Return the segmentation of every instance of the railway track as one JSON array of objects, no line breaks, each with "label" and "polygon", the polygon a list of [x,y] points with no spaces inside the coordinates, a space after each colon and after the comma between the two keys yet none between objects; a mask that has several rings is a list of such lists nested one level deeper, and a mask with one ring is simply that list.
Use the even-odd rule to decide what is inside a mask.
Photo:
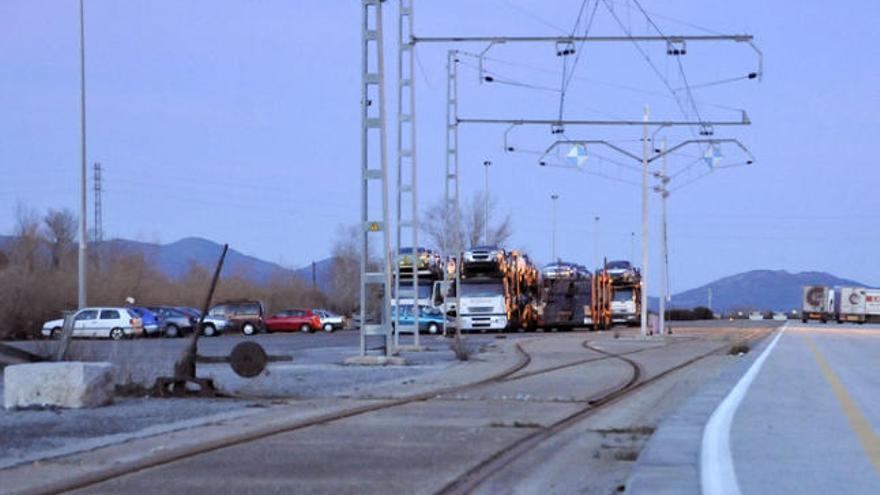
[{"label": "railway track", "polygon": [[[493,384],[501,384],[512,380],[544,374],[608,359],[615,359],[627,363],[631,371],[630,375],[623,385],[589,399],[585,408],[547,427],[525,437],[480,463],[462,476],[442,489],[439,493],[468,493],[528,450],[622,396],[661,377],[719,351],[720,347],[649,379],[642,380],[643,373],[637,362],[626,356],[667,347],[681,342],[677,341],[615,354],[592,346],[593,337],[580,342],[583,348],[599,355],[518,375],[532,363],[532,356],[524,347],[534,339],[527,339],[514,345],[519,358],[516,363],[500,373],[479,381],[421,393],[401,398],[386,399],[379,403],[370,404],[323,415],[285,425],[260,428],[237,435],[180,449],[171,449],[156,456],[114,466],[99,473],[85,474],[26,493],[57,493],[89,487],[128,474],[217,450],[247,443],[280,434],[329,423],[369,413],[433,399]],[[752,338],[751,334],[741,340]]]},{"label": "railway track", "polygon": [[[515,460],[547,440],[620,399],[675,372],[683,369],[731,347],[731,343],[727,342],[710,350],[667,369],[656,375],[642,379],[643,371],[639,364],[628,356],[640,352],[662,348],[667,346],[657,346],[624,353],[613,353],[594,347],[591,340],[587,340],[582,343],[583,347],[603,355],[603,357],[584,360],[578,363],[569,363],[565,368],[607,359],[617,359],[629,365],[630,375],[622,384],[588,401],[586,406],[548,426],[523,437],[476,465],[441,489],[438,493],[443,495],[466,494],[472,493],[492,477],[499,473]],[[756,329],[737,341],[738,344],[748,343],[771,332]],[[555,371],[564,367],[554,367],[545,371]]]}]

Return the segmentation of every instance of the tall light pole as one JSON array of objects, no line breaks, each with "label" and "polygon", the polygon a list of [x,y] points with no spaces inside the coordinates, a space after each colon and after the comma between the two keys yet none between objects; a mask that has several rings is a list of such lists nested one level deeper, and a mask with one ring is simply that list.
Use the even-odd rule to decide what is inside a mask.
[{"label": "tall light pole", "polygon": [[492,164],[492,162],[486,159],[483,163],[485,174],[484,204],[484,241],[487,246],[489,243],[489,168]]},{"label": "tall light pole", "polygon": [[593,269],[598,269],[601,261],[601,257],[599,247],[599,233],[600,219],[599,215],[594,217],[593,241],[594,263]]},{"label": "tall light pole", "polygon": [[81,195],[80,199],[78,277],[78,307],[83,309],[87,304],[86,281],[87,228],[86,224],[87,206],[87,177],[86,154],[86,107],[85,84],[85,59],[84,36],[84,0],[80,0],[80,38],[81,98],[81,166],[80,183]]},{"label": "tall light pole", "polygon": [[635,264],[635,232],[631,232],[630,239],[630,255],[629,259],[631,263]]},{"label": "tall light pole", "polygon": [[553,193],[555,194],[551,194],[552,206],[552,257],[551,262],[554,263],[557,261],[556,236],[557,228],[557,215],[556,202],[560,195]]},{"label": "tall light pole", "polygon": [[648,223],[649,209],[649,190],[648,186],[649,174],[649,155],[651,147],[649,141],[649,106],[646,104],[644,108],[643,119],[643,145],[642,168],[642,237],[641,241],[642,249],[642,272],[641,313],[640,332],[642,336],[647,336],[648,310],[649,265],[649,227]]}]

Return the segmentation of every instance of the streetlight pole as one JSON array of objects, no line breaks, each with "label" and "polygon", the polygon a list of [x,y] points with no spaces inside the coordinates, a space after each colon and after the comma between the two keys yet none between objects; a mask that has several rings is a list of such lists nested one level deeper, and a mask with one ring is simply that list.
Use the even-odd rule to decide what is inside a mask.
[{"label": "streetlight pole", "polygon": [[552,205],[552,257],[551,262],[554,263],[557,261],[556,236],[557,226],[557,215],[556,202],[560,196],[555,193],[551,195]]},{"label": "streetlight pole", "polygon": [[594,265],[593,269],[597,269],[600,265],[601,257],[599,247],[599,235],[600,217],[595,215],[594,220],[593,244],[594,260]]},{"label": "streetlight pole", "polygon": [[489,243],[489,171],[489,167],[493,164],[488,159],[483,162],[485,173],[484,205],[484,241],[487,246]]},{"label": "streetlight pole", "polygon": [[649,106],[646,104],[644,108],[643,119],[643,145],[642,168],[642,237],[641,241],[642,247],[642,280],[641,303],[641,317],[640,332],[643,337],[647,335],[648,311],[649,263],[649,227],[648,223],[649,209],[649,191],[648,187],[649,173],[649,155],[650,151],[649,142]]},{"label": "streetlight pole", "polygon": [[87,183],[86,148],[86,107],[85,84],[85,59],[84,36],[84,0],[80,0],[80,36],[81,100],[81,149],[80,198],[79,239],[78,264],[78,309],[87,306],[86,279],[87,229],[86,223],[87,207]]}]

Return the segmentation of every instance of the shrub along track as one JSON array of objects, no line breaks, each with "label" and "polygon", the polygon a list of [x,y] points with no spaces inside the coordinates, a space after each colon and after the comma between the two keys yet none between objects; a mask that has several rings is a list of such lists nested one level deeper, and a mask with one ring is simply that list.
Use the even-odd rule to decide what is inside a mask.
[{"label": "shrub along track", "polygon": [[[626,363],[629,368],[629,375],[626,381],[620,385],[589,400],[588,405],[548,426],[526,436],[497,452],[442,488],[438,493],[446,495],[471,493],[518,458],[548,439],[624,397],[675,372],[688,367],[708,357],[730,349],[731,343],[727,342],[708,351],[669,368],[653,376],[642,379],[643,371],[639,364],[627,356],[648,350],[658,349],[669,346],[657,346],[621,353],[613,353],[594,347],[591,340],[586,340],[581,344],[585,348],[603,355],[601,358],[593,358],[551,369],[541,370],[547,372],[606,359],[615,359]],[[754,330],[736,341],[735,345],[746,345],[757,338],[765,336],[773,330]]]}]

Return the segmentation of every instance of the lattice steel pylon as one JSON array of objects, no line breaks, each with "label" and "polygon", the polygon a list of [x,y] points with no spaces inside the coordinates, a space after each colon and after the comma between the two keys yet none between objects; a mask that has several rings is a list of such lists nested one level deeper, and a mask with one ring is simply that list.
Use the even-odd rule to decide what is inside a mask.
[{"label": "lattice steel pylon", "polygon": [[93,181],[94,209],[94,214],[93,241],[97,244],[103,241],[102,208],[102,167],[101,163],[97,162],[93,164]]},{"label": "lattice steel pylon", "polygon": [[[415,89],[415,53],[412,41],[413,25],[413,0],[400,0],[398,20],[398,54],[397,115],[397,197],[396,220],[396,242],[394,302],[394,342],[396,347],[399,343],[400,332],[412,332],[415,346],[419,347],[419,319],[420,307],[418,266],[420,255],[418,251],[417,159],[415,150],[416,130]],[[401,306],[401,284],[408,284],[412,285],[412,301],[413,325],[401,325],[400,320]],[[402,272],[401,263],[403,257],[407,255],[402,252],[404,233],[409,230],[412,251],[410,255],[412,267],[408,280],[402,280],[406,274]],[[405,213],[409,205],[409,216]]]},{"label": "lattice steel pylon", "polygon": [[447,58],[447,91],[446,114],[446,148],[445,165],[446,169],[444,185],[445,203],[446,208],[454,212],[459,208],[458,143],[458,91],[457,76],[458,50],[449,50]]},{"label": "lattice steel pylon", "polygon": [[[460,234],[459,171],[458,135],[459,130],[458,119],[458,50],[448,50],[447,62],[446,136],[445,171],[444,185],[445,213],[444,257],[448,257],[450,249],[455,260],[456,274],[456,315],[461,313],[458,310],[460,278],[460,268],[462,244]],[[456,318],[456,335],[459,335],[460,322],[457,315]],[[444,318],[444,334],[446,334],[446,318]]]},{"label": "lattice steel pylon", "polygon": [[[363,357],[367,352],[366,335],[385,335],[385,355],[394,354],[390,320],[390,302],[392,282],[390,240],[388,228],[388,168],[387,157],[382,16],[382,0],[362,0],[362,76],[361,183],[362,187],[361,204],[361,225],[362,237],[360,273],[360,353]],[[372,295],[369,289],[373,286],[380,286],[382,304],[379,323],[368,323],[369,300]],[[382,260],[375,269],[369,264],[371,235],[382,234]],[[378,183],[380,213],[371,211],[372,201],[370,187],[372,183]]]}]

